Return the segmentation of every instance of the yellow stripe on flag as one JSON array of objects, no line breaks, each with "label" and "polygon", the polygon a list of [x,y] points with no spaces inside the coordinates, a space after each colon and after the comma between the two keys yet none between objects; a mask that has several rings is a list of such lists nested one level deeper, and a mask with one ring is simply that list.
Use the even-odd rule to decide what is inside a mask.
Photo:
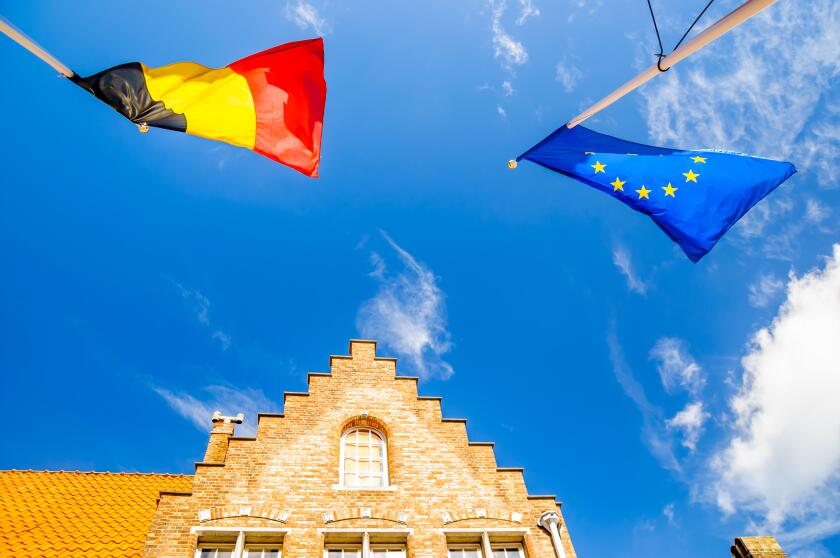
[{"label": "yellow stripe on flag", "polygon": [[166,107],[179,114],[184,114],[187,124],[187,133],[252,149],[254,148],[256,135],[256,113],[251,91],[245,78],[228,68],[212,69],[196,63],[183,62],[155,68],[142,65],[148,91],[154,100],[163,102]]}]

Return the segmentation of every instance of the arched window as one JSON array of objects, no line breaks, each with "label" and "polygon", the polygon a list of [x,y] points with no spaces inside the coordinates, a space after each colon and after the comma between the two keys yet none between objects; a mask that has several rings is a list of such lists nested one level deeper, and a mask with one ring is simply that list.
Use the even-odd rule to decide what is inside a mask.
[{"label": "arched window", "polygon": [[384,487],[388,485],[387,456],[387,447],[384,435],[378,431],[367,427],[348,429],[342,436],[341,446],[340,484],[346,487]]}]

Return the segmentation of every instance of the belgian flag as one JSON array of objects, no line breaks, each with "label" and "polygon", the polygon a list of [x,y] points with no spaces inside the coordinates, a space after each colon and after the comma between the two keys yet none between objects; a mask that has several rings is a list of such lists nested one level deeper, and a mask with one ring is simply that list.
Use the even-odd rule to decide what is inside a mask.
[{"label": "belgian flag", "polygon": [[247,57],[216,70],[190,61],[153,68],[137,62],[120,65],[87,77],[72,75],[70,79],[112,107],[145,131],[150,127],[169,129],[245,147],[312,177],[317,177],[326,93],[326,85],[323,74],[324,62],[323,40],[319,38],[285,44]]}]

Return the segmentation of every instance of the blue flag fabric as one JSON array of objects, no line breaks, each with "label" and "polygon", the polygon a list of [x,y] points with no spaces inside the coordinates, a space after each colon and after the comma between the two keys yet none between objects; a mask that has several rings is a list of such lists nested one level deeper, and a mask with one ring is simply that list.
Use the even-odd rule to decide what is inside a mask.
[{"label": "blue flag fabric", "polygon": [[710,150],[686,151],[645,145],[626,141],[578,126],[570,129],[564,125],[516,159],[526,159],[582,182],[614,197],[636,210],[649,216],[673,241],[677,242],[692,262],[698,262],[746,212],[796,171],[793,164],[730,152]]}]

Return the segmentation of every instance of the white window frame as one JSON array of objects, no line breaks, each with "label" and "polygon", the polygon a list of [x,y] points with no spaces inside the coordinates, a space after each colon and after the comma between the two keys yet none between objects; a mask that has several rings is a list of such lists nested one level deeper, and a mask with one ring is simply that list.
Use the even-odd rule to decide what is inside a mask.
[{"label": "white window frame", "polygon": [[278,552],[277,558],[282,558],[282,543],[251,543],[249,544],[245,544],[243,554],[243,558],[252,558],[250,551],[253,550],[257,550],[261,551],[266,550],[277,550]]},{"label": "white window frame", "polygon": [[[362,490],[379,490],[386,489],[390,486],[389,477],[388,454],[388,443],[387,438],[383,432],[375,428],[367,426],[360,426],[347,429],[341,436],[340,445],[339,481],[337,487],[342,488],[348,488]],[[346,440],[348,435],[359,430],[368,430],[378,435],[381,441],[380,445],[382,469],[381,484],[377,486],[367,485],[349,485],[345,484],[345,473],[344,469]]]},{"label": "white window frame", "polygon": [[360,558],[363,556],[363,548],[361,544],[328,544],[324,546],[323,557],[328,558],[328,554],[330,550],[334,550],[338,549],[345,550],[353,550],[357,551]]},{"label": "white window frame", "polygon": [[491,546],[491,552],[500,549],[508,549],[515,548],[518,552],[518,557],[512,557],[515,558],[525,558],[525,552],[523,544],[519,543],[492,543]]},{"label": "white window frame", "polygon": [[475,543],[447,543],[447,558],[449,558],[449,550],[477,550],[479,556],[483,556],[482,548],[479,544]]},{"label": "white window frame", "polygon": [[[284,538],[289,531],[288,529],[240,527],[192,527],[189,533],[198,535],[199,539],[193,558],[200,558],[201,551],[208,548],[231,550],[231,558],[247,558],[247,549],[266,548],[280,550],[278,558],[282,558]],[[278,538],[278,542],[245,542],[248,534],[253,535],[271,535]],[[212,535],[217,536],[222,535],[229,536],[234,542],[227,541],[219,542],[201,542],[202,535]]]},{"label": "white window frame", "polygon": [[406,558],[407,554],[407,545],[403,543],[401,544],[394,544],[380,543],[378,544],[371,544],[369,550],[372,557],[374,551],[381,550],[395,550],[402,551],[402,558]]},{"label": "white window frame", "polygon": [[195,554],[195,558],[200,558],[202,550],[210,549],[223,550],[230,550],[232,557],[235,552],[235,543],[229,543],[223,542],[215,543],[211,543],[199,543],[196,548]]}]

